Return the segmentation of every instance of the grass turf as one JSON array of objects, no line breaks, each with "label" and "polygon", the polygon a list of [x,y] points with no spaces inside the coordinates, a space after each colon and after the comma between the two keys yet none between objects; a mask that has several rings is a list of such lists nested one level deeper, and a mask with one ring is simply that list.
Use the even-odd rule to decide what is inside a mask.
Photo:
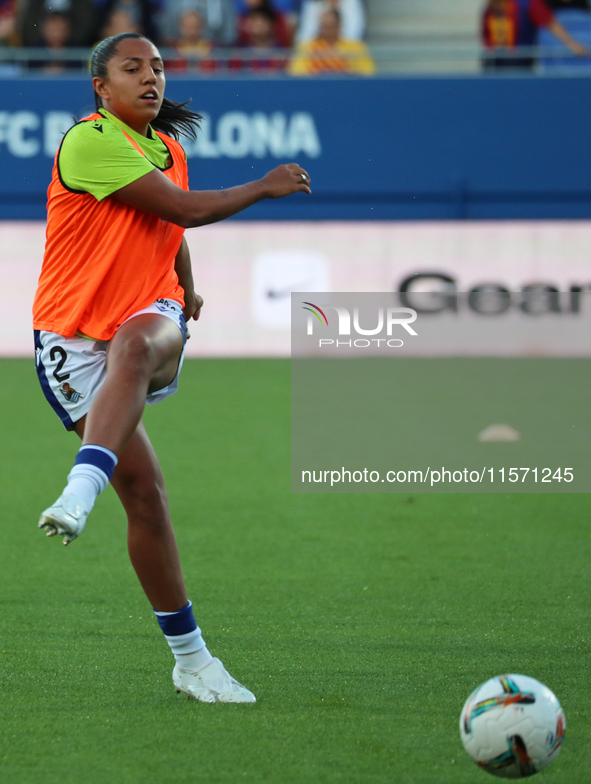
[{"label": "grass turf", "polygon": [[163,464],[188,585],[209,647],[259,697],[257,706],[203,705],[176,697],[170,679],[172,660],[126,558],[124,516],[111,489],[101,497],[82,538],[66,549],[35,531],[37,515],[61,489],[77,445],[44,402],[29,362],[4,359],[0,364],[2,526],[0,618],[0,780],[4,784],[160,784],[262,782],[277,784],[387,784],[470,784],[493,781],[466,757],[457,733],[460,707],[474,686],[495,674],[520,671],[545,681],[559,696],[568,719],[566,747],[543,776],[545,783],[587,784],[591,749],[588,711],[589,673],[589,504],[587,495],[291,495],[289,465],[289,363],[284,361],[188,361],[178,396],[146,412],[147,425]]}]

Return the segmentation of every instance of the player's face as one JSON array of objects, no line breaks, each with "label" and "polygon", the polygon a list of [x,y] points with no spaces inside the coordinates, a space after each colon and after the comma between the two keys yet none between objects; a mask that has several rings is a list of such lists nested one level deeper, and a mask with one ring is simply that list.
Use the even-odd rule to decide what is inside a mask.
[{"label": "player's face", "polygon": [[101,97],[104,108],[138,132],[145,136],[148,124],[158,116],[164,95],[165,81],[162,61],[158,51],[152,43],[144,39],[127,38],[120,42],[114,55],[107,65],[107,79],[103,80],[96,77],[93,80],[94,88]]}]

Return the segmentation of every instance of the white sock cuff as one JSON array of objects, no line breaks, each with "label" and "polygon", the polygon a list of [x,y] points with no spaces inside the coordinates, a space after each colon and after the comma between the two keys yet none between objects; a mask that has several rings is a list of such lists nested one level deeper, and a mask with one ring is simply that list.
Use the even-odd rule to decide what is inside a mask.
[{"label": "white sock cuff", "polygon": [[[179,610],[172,612],[167,612],[154,610],[155,615],[161,617],[176,615],[181,611]],[[190,599],[187,605],[183,608],[180,609],[183,610],[188,606],[188,607],[192,607],[192,603]]]},{"label": "white sock cuff", "polygon": [[91,449],[96,450],[102,452],[111,458],[116,466],[118,462],[118,457],[112,451],[107,448],[98,445],[92,444],[84,444],[79,448],[79,453],[87,449]]},{"label": "white sock cuff", "polygon": [[164,635],[167,641],[173,654],[189,654],[194,653],[204,648],[206,644],[201,634],[201,630],[198,626],[195,630],[186,634],[172,636]]}]

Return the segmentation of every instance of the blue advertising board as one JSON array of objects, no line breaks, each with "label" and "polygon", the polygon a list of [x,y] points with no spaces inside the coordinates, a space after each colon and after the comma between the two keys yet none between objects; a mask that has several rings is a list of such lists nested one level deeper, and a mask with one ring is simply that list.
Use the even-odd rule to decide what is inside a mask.
[{"label": "blue advertising board", "polygon": [[[461,78],[289,79],[196,79],[177,77],[168,81],[167,95],[177,101],[191,99],[193,108],[205,116],[198,142],[187,145],[191,185],[195,189],[225,188],[259,177],[281,162],[297,161],[312,174],[314,193],[310,198],[302,193],[288,199],[262,202],[240,217],[252,219],[358,220],[492,218],[588,218],[591,214],[591,143],[591,78],[485,77]],[[0,80],[0,219],[43,219],[46,192],[53,159],[62,134],[73,120],[93,111],[93,94],[88,78],[13,78]]]}]

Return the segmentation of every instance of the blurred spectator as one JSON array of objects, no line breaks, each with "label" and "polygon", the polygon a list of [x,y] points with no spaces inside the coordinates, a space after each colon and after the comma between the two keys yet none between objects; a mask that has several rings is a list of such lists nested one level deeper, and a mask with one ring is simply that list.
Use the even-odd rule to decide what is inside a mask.
[{"label": "blurred spectator", "polygon": [[[578,56],[588,56],[589,52],[587,48],[576,41],[556,19],[551,9],[545,0],[489,0],[484,12],[482,26],[482,43],[487,49],[500,50],[509,50],[519,47],[535,46],[537,42],[537,32],[540,27],[545,27],[572,52]],[[516,68],[531,68],[535,62],[534,57],[500,57],[486,58],[483,64],[486,69]]]},{"label": "blurred spectator", "polygon": [[275,33],[275,15],[266,9],[261,8],[259,9],[254,8],[246,13],[243,18],[243,33],[241,42],[245,47],[263,49],[270,49],[274,48],[278,45]]},{"label": "blurred spectator", "polygon": [[18,44],[18,39],[16,23],[16,0],[0,0],[0,44],[11,45],[13,46]]},{"label": "blurred spectator", "polygon": [[96,24],[94,37],[95,43],[105,37],[123,32],[135,32],[145,35],[158,44],[160,39],[158,28],[156,24],[156,16],[159,10],[156,0],[96,0]]},{"label": "blurred spectator", "polygon": [[292,38],[292,33],[285,17],[273,7],[271,0],[245,0],[248,10],[240,16],[238,31],[238,46],[258,46],[252,43],[257,37],[261,37],[270,24],[272,43],[268,46],[281,48],[291,46]]},{"label": "blurred spectator", "polygon": [[104,25],[99,31],[97,38],[97,42],[105,38],[123,33],[142,33],[143,30],[139,23],[125,10],[121,8],[114,8],[104,21]]},{"label": "blurred spectator", "polygon": [[[289,32],[289,46],[293,40],[299,17],[303,0],[271,0],[271,9],[282,16]],[[257,7],[249,0],[235,0],[237,12],[240,17],[244,16],[252,7]]]},{"label": "blurred spectator", "polygon": [[187,11],[194,11],[200,14],[204,23],[206,38],[216,44],[228,46],[235,44],[237,35],[237,17],[234,0],[165,0],[158,18],[158,22],[163,42],[167,45],[174,46],[178,36],[181,15]]},{"label": "blurred spectator", "polygon": [[37,46],[42,36],[42,29],[43,21],[47,14],[54,13],[65,14],[69,22],[70,32],[68,46],[84,46],[89,45],[94,41],[95,29],[95,13],[93,0],[17,0],[17,28],[23,46]]},{"label": "blurred spectator", "polygon": [[268,7],[263,6],[259,8],[253,8],[242,17],[240,40],[240,45],[251,50],[244,58],[232,58],[228,63],[229,71],[244,70],[252,72],[272,72],[283,71],[287,64],[287,56],[277,56],[276,50],[279,45],[277,35],[277,13]]},{"label": "blurred spectator", "polygon": [[317,38],[320,30],[320,19],[323,13],[328,10],[336,11],[340,14],[341,20],[342,37],[346,40],[362,40],[365,34],[366,22],[365,9],[362,0],[303,0],[300,22],[296,38],[299,43]]},{"label": "blurred spectator", "polygon": [[71,31],[69,19],[65,14],[58,12],[51,12],[46,15],[43,21],[42,32],[42,45],[50,49],[62,49],[68,46],[71,36]]},{"label": "blurred spectator", "polygon": [[205,34],[203,20],[201,14],[195,11],[188,10],[181,14],[179,26],[179,37],[175,44],[176,49],[180,54],[187,55],[193,55],[202,57],[210,53],[211,49],[211,42],[206,39]]},{"label": "blurred spectator", "polygon": [[49,50],[57,56],[41,60],[29,61],[28,65],[29,69],[43,69],[44,73],[58,74],[70,69],[78,69],[81,65],[80,61],[62,60],[58,57],[70,44],[72,35],[70,21],[66,14],[59,12],[50,12],[44,17],[41,27],[41,37],[35,44],[44,51]]},{"label": "blurred spectator", "polygon": [[166,60],[165,66],[167,71],[215,71],[215,63],[207,58],[211,51],[212,45],[204,36],[204,23],[201,14],[193,10],[187,10],[182,13],[179,22],[179,36],[174,45],[180,57],[173,60]]},{"label": "blurred spectator", "polygon": [[289,72],[293,75],[311,75],[331,73],[344,73],[370,75],[376,72],[375,65],[367,47],[363,42],[341,38],[340,31],[341,27],[339,12],[332,10],[327,10],[320,16],[320,29],[318,37],[311,41],[300,44],[289,68]]}]

